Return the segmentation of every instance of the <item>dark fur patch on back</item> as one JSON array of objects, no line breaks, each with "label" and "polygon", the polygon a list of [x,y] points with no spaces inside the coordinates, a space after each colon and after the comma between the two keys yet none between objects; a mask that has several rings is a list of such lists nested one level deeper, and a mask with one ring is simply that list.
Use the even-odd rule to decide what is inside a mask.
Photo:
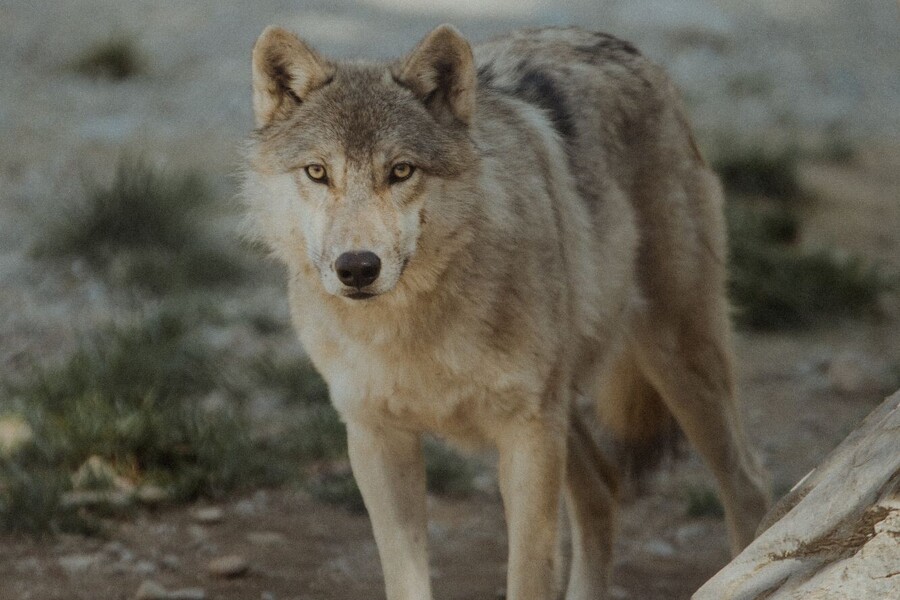
[{"label": "dark fur patch on back", "polygon": [[615,54],[625,54],[638,57],[640,53],[636,47],[631,43],[608,34],[599,32],[593,33],[597,39],[596,43],[591,47],[594,52],[598,54],[614,55]]},{"label": "dark fur patch on back", "polygon": [[573,117],[568,105],[568,101],[563,92],[550,75],[538,69],[520,65],[521,77],[513,90],[507,90],[510,94],[524,101],[543,109],[548,115],[553,125],[562,137],[568,140],[574,136],[575,130]]},{"label": "dark fur patch on back", "polygon": [[477,74],[477,79],[479,87],[491,87],[493,84],[495,76],[493,70],[490,65],[483,65],[478,69]]}]

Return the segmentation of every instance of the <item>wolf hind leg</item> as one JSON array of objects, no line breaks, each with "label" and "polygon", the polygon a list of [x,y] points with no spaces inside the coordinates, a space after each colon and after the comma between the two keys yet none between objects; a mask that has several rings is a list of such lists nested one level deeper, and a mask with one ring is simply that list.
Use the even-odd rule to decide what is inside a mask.
[{"label": "wolf hind leg", "polygon": [[613,468],[605,459],[596,445],[588,427],[577,409],[573,407],[568,440],[565,500],[571,526],[572,558],[565,600],[599,600],[605,598],[611,566],[611,559],[615,532],[616,500],[618,485],[617,476]]},{"label": "wolf hind leg", "polygon": [[756,529],[769,504],[762,469],[746,441],[735,397],[730,346],[730,327],[724,302],[711,304],[703,303],[688,315],[666,316],[646,314],[639,318],[636,330],[636,357],[644,373],[656,388],[690,442],[699,453],[717,481],[719,494],[724,506],[732,553],[736,554],[753,540]]}]

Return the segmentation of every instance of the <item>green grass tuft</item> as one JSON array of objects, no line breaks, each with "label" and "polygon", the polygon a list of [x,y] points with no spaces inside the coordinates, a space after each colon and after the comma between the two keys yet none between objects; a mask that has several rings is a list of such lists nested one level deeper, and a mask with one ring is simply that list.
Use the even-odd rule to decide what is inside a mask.
[{"label": "green grass tuft", "polygon": [[207,286],[238,281],[245,272],[238,260],[204,230],[202,209],[211,203],[210,193],[198,174],[172,175],[154,168],[136,158],[123,158],[117,166],[112,183],[107,186],[88,184],[82,199],[68,203],[61,214],[47,222],[41,237],[32,250],[35,255],[43,257],[80,256],[116,283],[139,287],[158,293],[183,290],[193,286]]},{"label": "green grass tuft", "polygon": [[69,515],[60,505],[61,494],[71,488],[70,476],[90,457],[99,456],[135,483],[154,483],[167,489],[173,501],[221,494],[234,488],[280,482],[286,473],[263,443],[254,438],[239,408],[205,408],[201,398],[215,390],[228,389],[219,377],[218,356],[196,344],[187,324],[171,314],[154,315],[128,326],[107,328],[85,339],[77,350],[59,364],[37,365],[24,380],[5,384],[13,404],[21,409],[33,432],[33,440],[0,463],[0,523],[4,529],[63,530]]},{"label": "green grass tuft", "polygon": [[278,391],[282,398],[290,402],[305,404],[324,404],[328,402],[328,389],[326,383],[311,364],[308,359],[300,357],[290,358],[275,358],[271,356],[264,356],[254,363],[253,368],[256,381],[260,386]]},{"label": "green grass tuft", "polygon": [[84,52],[82,56],[72,63],[71,68],[78,73],[91,77],[118,80],[122,80],[140,75],[146,71],[146,63],[136,45],[130,38],[120,35],[108,39],[95,45]]},{"label": "green grass tuft", "polygon": [[733,151],[720,157],[712,165],[719,175],[726,190],[733,193],[760,195],[776,199],[788,199],[796,197],[800,191],[797,172],[799,153],[793,149],[771,152],[758,147],[753,147]]},{"label": "green grass tuft", "polygon": [[792,244],[798,237],[799,221],[787,206],[756,206],[740,201],[732,201],[727,210],[730,232],[730,293],[737,310],[736,319],[739,326],[750,329],[770,330],[808,327],[836,317],[860,316],[874,310],[881,292],[887,288],[887,284],[876,270],[853,258],[842,260],[827,252],[804,252]]}]

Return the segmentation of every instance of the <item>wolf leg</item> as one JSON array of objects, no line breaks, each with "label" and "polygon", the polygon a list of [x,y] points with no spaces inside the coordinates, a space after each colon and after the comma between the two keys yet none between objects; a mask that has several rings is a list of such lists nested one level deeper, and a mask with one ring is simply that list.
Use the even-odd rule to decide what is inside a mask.
[{"label": "wolf leg", "polygon": [[370,517],[381,561],[388,600],[428,600],[432,599],[428,569],[426,506],[426,482],[420,435],[394,429],[374,428],[356,423],[348,423],[348,443],[351,465]]},{"label": "wolf leg", "polygon": [[600,600],[605,598],[610,568],[615,528],[615,517],[617,482],[614,470],[605,460],[596,445],[587,426],[580,414],[573,408],[568,440],[566,483],[566,502],[572,530],[572,559],[566,596],[566,600]]},{"label": "wolf leg", "polygon": [[558,538],[561,491],[565,469],[566,453],[565,422],[553,423],[540,417],[528,421],[511,423],[498,441],[499,459],[499,481],[504,504],[509,535],[509,551],[507,577],[507,600],[554,600],[559,589],[559,555]]},{"label": "wolf leg", "polygon": [[768,508],[769,496],[765,490],[763,473],[745,438],[735,397],[729,336],[730,328],[724,306],[713,308],[701,305],[697,312],[677,319],[643,318],[637,328],[637,356],[646,375],[656,388],[688,438],[714,475],[725,510],[732,553],[736,554],[753,540],[757,525]]}]

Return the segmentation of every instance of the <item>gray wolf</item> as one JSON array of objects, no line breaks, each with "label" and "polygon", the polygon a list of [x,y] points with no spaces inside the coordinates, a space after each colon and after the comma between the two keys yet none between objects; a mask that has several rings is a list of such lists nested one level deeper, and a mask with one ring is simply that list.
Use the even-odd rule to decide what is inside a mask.
[{"label": "gray wolf", "polygon": [[387,64],[328,60],[286,29],[264,30],[252,53],[253,103],[257,127],[248,144],[244,192],[253,229],[288,267],[290,307],[299,338],[328,385],[333,402],[346,424],[351,465],[371,518],[389,600],[431,599],[426,541],[425,478],[420,437],[429,431],[461,444],[491,446],[497,449],[499,482],[509,531],[508,599],[545,600],[556,597],[563,580],[558,552],[560,506],[569,510],[573,545],[566,598],[576,600],[604,598],[614,526],[615,480],[576,405],[579,398],[592,402],[601,421],[624,440],[651,440],[671,414],[716,477],[734,552],[748,544],[767,505],[760,469],[744,438],[735,401],[726,280],[726,247],[719,184],[699,154],[675,90],[663,72],[625,41],[572,27],[520,31],[473,48],[452,26],[437,27],[404,58]]}]

